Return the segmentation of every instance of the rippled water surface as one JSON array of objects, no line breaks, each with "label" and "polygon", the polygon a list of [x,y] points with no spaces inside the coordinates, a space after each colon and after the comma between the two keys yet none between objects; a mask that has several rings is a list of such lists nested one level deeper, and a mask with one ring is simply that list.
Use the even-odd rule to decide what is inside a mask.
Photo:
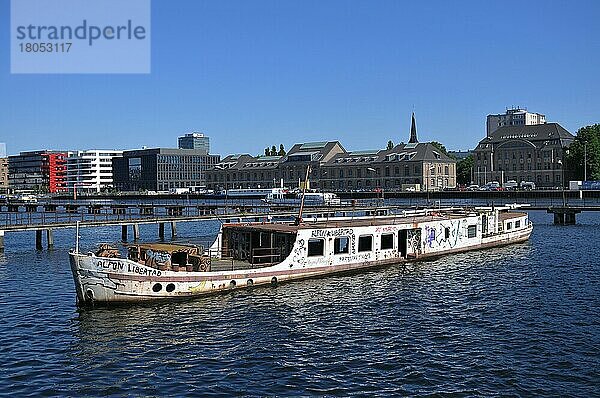
[{"label": "rippled water surface", "polygon": [[[536,227],[529,243],[445,257],[435,261],[393,266],[372,272],[298,282],[180,302],[77,311],[67,255],[75,232],[68,230],[56,232],[54,250],[34,251],[34,233],[13,233],[6,236],[6,251],[0,259],[0,395],[25,396],[114,396],[347,395],[430,395],[599,396],[600,381],[600,214],[581,214],[575,227],[552,226],[549,214],[531,212]],[[215,231],[215,224],[179,224],[180,240],[206,241]],[[82,231],[84,247],[98,241],[115,241],[121,236],[118,226]],[[155,225],[141,227],[143,240],[156,239]]]}]

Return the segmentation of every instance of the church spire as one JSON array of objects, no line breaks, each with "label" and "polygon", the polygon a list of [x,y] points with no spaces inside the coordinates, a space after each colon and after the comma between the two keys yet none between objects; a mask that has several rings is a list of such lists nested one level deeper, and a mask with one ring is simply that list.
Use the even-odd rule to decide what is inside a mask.
[{"label": "church spire", "polygon": [[418,143],[417,135],[416,122],[415,115],[413,111],[412,115],[411,126],[409,143]]}]

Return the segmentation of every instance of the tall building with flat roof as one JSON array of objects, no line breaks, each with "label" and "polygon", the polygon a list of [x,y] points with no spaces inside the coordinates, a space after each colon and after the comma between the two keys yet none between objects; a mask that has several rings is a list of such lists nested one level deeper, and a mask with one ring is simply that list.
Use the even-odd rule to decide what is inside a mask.
[{"label": "tall building with flat roof", "polygon": [[77,189],[80,192],[100,192],[114,187],[113,182],[112,157],[121,156],[123,151],[113,150],[85,150],[83,151],[78,151],[67,158],[67,184],[69,190]]},{"label": "tall building with flat roof", "polygon": [[489,137],[494,131],[503,126],[516,126],[537,125],[546,123],[546,116],[542,114],[530,112],[525,109],[518,107],[516,108],[507,109],[504,114],[493,114],[487,116],[486,123],[487,136]]},{"label": "tall building with flat roof", "polygon": [[192,132],[178,138],[178,149],[191,149],[203,151],[205,155],[210,152],[210,148],[209,137],[201,133]]},{"label": "tall building with flat roof", "polygon": [[53,193],[67,191],[66,176],[66,162],[69,152],[63,151],[39,150],[41,151],[34,151],[22,152],[18,155],[8,156],[9,180],[9,184],[10,188],[16,191],[43,192]]},{"label": "tall building with flat roof", "polygon": [[201,186],[206,184],[206,170],[220,162],[220,156],[206,154],[204,150],[163,148],[149,148],[151,149],[130,150],[124,151],[121,156],[112,158],[114,182],[115,188],[122,191],[137,191],[142,190],[163,191],[194,186]]}]

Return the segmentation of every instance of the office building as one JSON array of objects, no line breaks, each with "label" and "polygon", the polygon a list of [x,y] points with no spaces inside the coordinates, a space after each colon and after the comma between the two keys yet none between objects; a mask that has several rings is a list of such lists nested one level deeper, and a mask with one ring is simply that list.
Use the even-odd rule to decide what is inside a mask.
[{"label": "office building", "polygon": [[178,149],[191,149],[201,151],[206,155],[210,152],[210,148],[209,137],[201,133],[193,132],[184,135],[178,138]]},{"label": "office building", "polygon": [[68,152],[60,151],[40,150],[42,151],[29,151],[8,157],[9,179],[9,188],[17,192],[26,192],[49,193],[63,192],[67,190],[66,177],[66,160],[69,154]]},{"label": "office building", "polygon": [[70,191],[77,189],[78,192],[87,192],[89,193],[105,191],[113,188],[112,157],[121,156],[123,151],[109,150],[85,150],[83,151],[78,151],[67,158],[67,186]]},{"label": "office building", "polygon": [[116,189],[122,191],[138,191],[142,190],[157,191],[167,191],[172,189],[206,185],[206,170],[218,163],[220,159],[220,155],[207,155],[204,150],[160,148],[129,150],[123,152],[121,156],[112,158],[114,184]]}]

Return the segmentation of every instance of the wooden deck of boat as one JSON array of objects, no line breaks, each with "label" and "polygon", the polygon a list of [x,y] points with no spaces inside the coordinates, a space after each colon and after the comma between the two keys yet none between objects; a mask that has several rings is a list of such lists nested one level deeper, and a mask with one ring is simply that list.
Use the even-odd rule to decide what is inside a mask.
[{"label": "wooden deck of boat", "polygon": [[260,268],[272,265],[273,264],[251,264],[246,261],[234,260],[230,259],[211,259],[211,271],[215,272],[236,270],[248,270],[253,269]]}]

